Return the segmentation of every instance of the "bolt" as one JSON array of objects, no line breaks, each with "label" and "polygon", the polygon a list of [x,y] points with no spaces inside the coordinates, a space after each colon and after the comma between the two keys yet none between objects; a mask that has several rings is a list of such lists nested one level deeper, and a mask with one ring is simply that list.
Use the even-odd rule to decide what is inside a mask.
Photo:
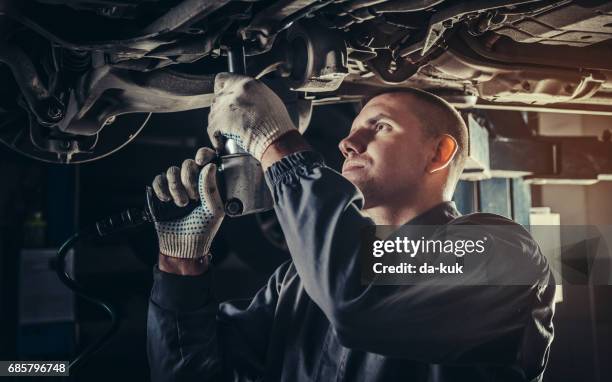
[{"label": "bolt", "polygon": [[226,213],[231,216],[236,216],[241,214],[243,210],[243,206],[241,201],[238,199],[234,198],[229,200],[228,200],[225,206]]},{"label": "bolt", "polygon": [[448,29],[452,28],[453,24],[453,20],[452,19],[448,19],[443,21],[442,26],[447,29]]},{"label": "bolt", "polygon": [[63,140],[65,141],[60,141],[60,147],[65,150],[67,150],[71,148],[72,144],[70,141],[67,141]]}]

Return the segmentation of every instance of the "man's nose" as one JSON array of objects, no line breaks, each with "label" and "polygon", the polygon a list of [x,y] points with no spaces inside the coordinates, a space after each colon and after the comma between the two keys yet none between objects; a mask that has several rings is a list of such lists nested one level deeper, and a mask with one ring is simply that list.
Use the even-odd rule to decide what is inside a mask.
[{"label": "man's nose", "polygon": [[363,134],[358,131],[351,133],[339,143],[339,148],[342,154],[346,158],[352,155],[357,155],[362,153],[366,150],[367,144],[367,140],[364,133]]}]

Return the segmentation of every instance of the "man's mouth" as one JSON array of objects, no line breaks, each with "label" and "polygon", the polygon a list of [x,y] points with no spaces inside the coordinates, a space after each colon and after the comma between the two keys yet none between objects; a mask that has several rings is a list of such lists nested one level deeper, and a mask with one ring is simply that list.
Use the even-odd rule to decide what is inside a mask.
[{"label": "man's mouth", "polygon": [[349,161],[345,161],[342,168],[342,173],[344,173],[361,169],[365,167],[365,163],[359,161],[353,160]]}]

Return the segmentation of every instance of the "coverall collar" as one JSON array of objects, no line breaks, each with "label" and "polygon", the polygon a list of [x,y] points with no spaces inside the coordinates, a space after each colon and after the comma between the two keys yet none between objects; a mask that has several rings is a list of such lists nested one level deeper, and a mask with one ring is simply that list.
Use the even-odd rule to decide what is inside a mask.
[{"label": "coverall collar", "polygon": [[412,225],[440,225],[445,224],[462,215],[460,213],[457,209],[454,201],[445,201],[420,214],[406,223]]}]

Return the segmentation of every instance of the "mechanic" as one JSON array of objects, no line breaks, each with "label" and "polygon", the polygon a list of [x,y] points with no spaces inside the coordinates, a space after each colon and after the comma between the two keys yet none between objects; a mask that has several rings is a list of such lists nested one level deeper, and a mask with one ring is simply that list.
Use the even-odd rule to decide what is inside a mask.
[{"label": "mechanic", "polygon": [[325,165],[323,158],[309,146],[294,126],[281,100],[260,81],[234,74],[220,73],[215,78],[215,97],[209,116],[208,132],[215,147],[225,138],[231,138],[261,162],[274,199],[274,207],[291,253],[291,260],[281,264],[252,300],[217,303],[213,297],[209,247],[225,214],[215,179],[214,150],[202,147],[194,160],[186,160],[181,168],[173,167],[152,182],[158,198],[184,206],[192,199],[202,203],[190,216],[175,222],[156,224],[161,249],[149,305],[147,349],[153,381],[440,381],[538,381],[544,372],[553,335],[554,281],[545,260],[528,231],[503,242],[505,253],[517,253],[521,267],[535,275],[530,285],[433,287],[425,285],[361,285],[358,236],[362,228],[373,225],[450,224],[462,219],[464,224],[519,225],[496,214],[460,215],[450,200],[467,156],[467,129],[459,114],[443,100],[417,88],[374,95],[359,113],[348,136],[338,145],[345,159],[341,175]]}]

